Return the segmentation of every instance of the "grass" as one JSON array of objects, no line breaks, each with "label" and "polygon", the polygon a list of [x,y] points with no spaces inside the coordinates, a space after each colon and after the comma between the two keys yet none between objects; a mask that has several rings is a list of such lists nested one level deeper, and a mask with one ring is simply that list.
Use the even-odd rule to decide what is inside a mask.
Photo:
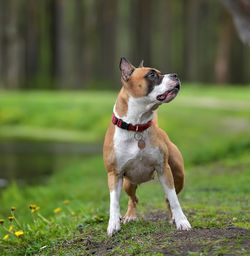
[{"label": "grass", "polygon": [[[209,161],[212,159],[220,158],[231,152],[239,151],[243,148],[250,148],[250,142],[249,130],[250,122],[250,91],[249,87],[232,87],[222,88],[188,85],[184,85],[179,96],[170,104],[162,106],[159,110],[159,121],[160,125],[180,148],[184,155],[187,163],[196,163]],[[107,125],[110,121],[113,107],[117,92],[94,92],[87,91],[79,93],[67,92],[2,92],[0,95],[0,140],[25,140],[70,142],[81,143],[102,143]],[[192,146],[190,149],[190,144],[203,144],[203,150],[198,152]]]},{"label": "grass", "polygon": [[[63,162],[57,165],[53,174],[44,184],[33,186],[13,184],[3,191],[0,198],[0,215],[5,221],[0,228],[0,255],[129,255],[178,255],[186,248],[185,255],[223,255],[229,252],[235,255],[246,255],[249,248],[246,243],[247,232],[239,228],[249,228],[249,192],[250,140],[249,131],[250,125],[249,88],[208,88],[183,85],[182,93],[172,103],[161,107],[159,114],[160,126],[164,128],[183,153],[186,164],[186,186],[178,198],[193,227],[188,239],[185,232],[176,232],[174,226],[168,224],[163,192],[159,183],[155,181],[140,186],[138,190],[139,202],[138,210],[139,222],[122,225],[122,231],[112,238],[107,238],[106,231],[108,218],[109,198],[106,173],[103,164],[101,155],[89,157],[76,157],[72,160],[65,158]],[[9,139],[75,142],[82,143],[88,142],[101,143],[112,112],[112,106],[115,99],[115,93],[86,92],[82,93],[17,92],[11,93],[2,92],[0,98],[0,136],[3,141]],[[122,192],[121,201],[121,212],[125,214],[127,203],[127,196]],[[41,208],[32,214],[29,204],[35,204]],[[13,213],[21,226],[7,219]],[[25,233],[17,237],[13,232],[21,230]],[[3,228],[9,229],[12,224],[13,230],[11,234]],[[9,209],[13,206],[17,207],[14,213]],[[54,213],[55,208],[61,208],[60,212]],[[1,239],[9,233],[9,239]],[[69,200],[69,204],[65,205],[64,200]],[[95,125],[97,119],[99,125]]]},{"label": "grass", "polygon": [[[106,230],[108,218],[109,196],[106,181],[106,175],[100,155],[86,159],[77,159],[73,162],[65,163],[65,167],[57,171],[48,181],[46,185],[33,187],[18,187],[13,185],[2,193],[1,203],[4,207],[1,211],[6,220],[6,228],[13,224],[7,221],[6,217],[10,215],[9,210],[12,205],[17,207],[15,213],[24,233],[23,237],[15,238],[13,234],[8,240],[0,242],[0,249],[1,255],[29,255],[35,253],[39,255],[78,255],[97,251],[103,243],[107,248],[112,247],[108,252],[112,255],[128,255],[156,250],[159,244],[167,247],[167,242],[171,243],[171,233],[175,233],[175,228],[168,223],[166,217],[153,222],[146,220],[148,215],[162,212],[162,217],[167,215],[163,192],[158,182],[152,182],[139,186],[138,195],[140,200],[138,211],[140,221],[122,226],[122,231],[111,239],[106,237]],[[249,216],[248,212],[249,198],[249,168],[250,160],[248,151],[239,156],[239,164],[233,162],[231,158],[226,158],[219,161],[187,169],[186,187],[180,195],[180,202],[192,225],[194,230],[204,228],[214,228],[237,227],[249,228]],[[41,207],[39,211],[50,222],[49,224],[40,219],[34,222],[29,207],[30,202]],[[127,203],[127,197],[124,192],[121,197],[121,212],[125,214]],[[69,199],[70,212],[63,203],[64,199]],[[59,213],[55,214],[53,210],[59,207],[63,210]],[[2,229],[0,234],[2,238],[7,233]],[[74,216],[70,215],[72,211],[76,212]]]},{"label": "grass", "polygon": [[[154,222],[148,221],[146,216],[160,212],[163,216],[167,216],[163,193],[159,182],[153,182],[139,186],[138,195],[140,200],[138,211],[140,221],[122,226],[122,231],[111,239],[106,237],[106,230],[108,218],[109,195],[106,183],[106,174],[103,167],[101,156],[96,156],[83,160],[77,159],[73,162],[65,163],[65,167],[59,170],[48,180],[47,184],[42,186],[18,188],[15,184],[3,192],[1,202],[5,210],[2,215],[6,218],[9,214],[9,210],[12,205],[16,206],[16,217],[21,224],[24,235],[18,239],[13,236],[7,241],[1,241],[0,246],[1,255],[28,255],[36,253],[38,255],[80,255],[85,253],[96,252],[103,243],[107,248],[112,247],[108,251],[109,255],[130,255],[157,250],[159,244],[167,247],[167,243],[174,245],[170,234],[175,232],[175,228],[168,223],[165,217]],[[180,195],[180,202],[192,225],[194,230],[204,228],[214,228],[237,227],[249,228],[249,216],[248,211],[249,197],[249,151],[238,157],[241,168],[239,169],[237,163],[233,163],[232,158],[226,158],[215,163],[211,163],[201,166],[191,167],[186,170],[187,176],[185,189]],[[28,207],[30,203],[35,203],[41,207],[39,211],[50,223],[38,219],[37,223],[33,221]],[[125,214],[127,203],[127,196],[123,193],[121,199],[121,212]],[[64,199],[69,199],[70,212],[63,203]],[[59,207],[63,210],[56,215],[53,210]],[[7,233],[2,229],[1,235],[2,237]],[[10,223],[6,220],[6,227],[9,228]],[[76,212],[74,216],[70,215],[72,211]],[[207,247],[211,247],[210,242]]]}]

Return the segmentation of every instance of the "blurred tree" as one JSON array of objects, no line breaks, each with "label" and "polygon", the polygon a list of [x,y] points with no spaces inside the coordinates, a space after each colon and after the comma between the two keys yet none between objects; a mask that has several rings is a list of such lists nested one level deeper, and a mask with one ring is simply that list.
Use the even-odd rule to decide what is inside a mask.
[{"label": "blurred tree", "polygon": [[51,56],[51,71],[52,79],[55,81],[62,87],[65,83],[64,79],[66,70],[65,69],[66,59],[64,54],[65,54],[65,45],[66,32],[64,12],[65,2],[64,0],[49,0],[50,20],[51,24],[50,29],[51,27],[50,34],[50,40],[51,46],[50,44]]},{"label": "blurred tree", "polygon": [[7,58],[5,49],[6,47],[6,39],[5,34],[6,36],[5,30],[6,16],[6,12],[4,12],[5,8],[5,2],[4,0],[0,0],[0,38],[0,89],[2,84],[5,80],[6,66],[3,64],[6,63],[6,58]]},{"label": "blurred tree", "polygon": [[1,3],[4,8],[2,11],[2,20],[3,24],[2,28],[3,30],[2,45],[2,54],[4,62],[3,74],[5,83],[11,89],[19,88],[18,87],[22,80],[23,68],[24,64],[20,61],[24,58],[22,43],[23,43],[19,29],[20,21],[20,13],[22,5],[22,1],[17,2],[14,0],[8,1],[2,1]]},{"label": "blurred tree", "polygon": [[215,81],[218,83],[224,84],[229,82],[230,80],[230,61],[232,46],[232,23],[230,15],[225,11],[221,11],[223,12],[221,14],[223,18],[222,21],[220,25],[219,34],[219,40],[217,50],[217,55],[215,61]]},{"label": "blurred tree", "polygon": [[234,29],[233,31],[232,42],[232,46],[230,60],[230,80],[228,80],[232,83],[239,84],[239,81],[241,81],[241,83],[247,82],[247,81],[246,77],[248,73],[248,78],[249,76],[249,67],[246,74],[245,66],[245,60],[247,56],[246,52],[244,50],[244,45],[238,36],[236,31]]},{"label": "blurred tree", "polygon": [[184,14],[184,26],[183,30],[184,36],[184,66],[183,75],[185,80],[189,81],[193,81],[197,79],[198,65],[198,55],[197,57],[198,52],[197,49],[198,39],[199,23],[200,25],[199,19],[200,0],[190,0],[188,1],[184,1],[184,5],[183,7],[185,11]]},{"label": "blurred tree", "polygon": [[[242,84],[243,83],[249,83],[250,78],[249,69],[249,59],[250,37],[250,2],[247,0],[240,0],[236,1],[226,0],[222,0],[222,3],[226,6],[232,17],[234,21],[235,27],[241,41],[249,47],[248,50],[246,47],[242,47],[242,43],[239,42],[238,38],[235,34],[234,30],[231,29],[230,35],[231,39],[231,46],[230,54],[231,56],[229,62],[231,66],[230,73],[230,79],[226,82],[236,83],[238,84],[240,80]],[[227,48],[226,44],[224,48]],[[227,44],[230,44],[228,41]]]},{"label": "blurred tree", "polygon": [[95,64],[97,68],[97,73],[99,77],[103,79],[110,80],[114,78],[114,70],[117,65],[117,60],[115,60],[116,44],[117,14],[118,0],[96,0],[95,3],[97,23],[97,49],[95,58],[97,59]]},{"label": "blurred tree", "polygon": [[232,14],[236,28],[241,39],[250,49],[250,1],[248,0],[221,0],[222,2],[228,9]]},{"label": "blurred tree", "polygon": [[[153,27],[152,31],[151,40],[151,56],[152,54],[151,61],[152,65],[156,67],[160,70],[170,73],[173,67],[172,62],[172,43],[171,36],[173,32],[172,30],[173,22],[173,16],[174,16],[172,8],[174,1],[172,0],[164,1],[158,0],[153,2],[152,10],[152,22],[151,26]],[[145,62],[145,65],[149,66],[149,63]]]},{"label": "blurred tree", "polygon": [[39,66],[40,36],[40,18],[39,7],[40,9],[39,3],[35,2],[31,0],[28,0],[28,4],[24,5],[23,4],[22,22],[22,26],[21,33],[22,31],[25,46],[24,47],[25,55],[23,56],[25,60],[24,67],[25,65],[25,77],[24,81],[31,81],[28,83],[32,88],[32,83],[34,82],[39,71]]},{"label": "blurred tree", "polygon": [[132,43],[132,63],[139,63],[143,59],[148,66],[152,65],[152,29],[152,9],[153,0],[135,0],[131,6],[131,15],[132,25],[131,29]]},{"label": "blurred tree", "polygon": [[172,64],[171,65],[172,62],[171,57],[172,59],[171,52],[171,40],[172,28],[173,24],[172,20],[173,20],[171,9],[171,5],[173,4],[173,0],[169,1],[160,1],[159,12],[162,11],[161,15],[165,18],[164,19],[162,23],[163,25],[159,35],[161,36],[163,43],[162,48],[158,56],[162,56],[162,53],[164,53],[164,57],[162,61],[163,61],[164,68],[167,72],[171,72]]},{"label": "blurred tree", "polygon": [[243,45],[235,34],[229,14],[224,10],[226,5],[232,14],[242,40],[247,44],[250,37],[250,0],[209,0],[186,0],[180,1],[170,0],[166,1],[160,0],[75,0],[71,1],[63,0],[0,0],[0,87],[11,89],[35,88],[40,89],[75,89],[88,88],[93,85],[97,88],[115,88],[115,82],[119,80],[118,58],[126,55],[136,66],[143,58],[146,66],[155,66],[165,72],[177,72],[184,81],[231,83],[249,83],[250,79],[249,67],[250,63],[250,50]]},{"label": "blurred tree", "polygon": [[85,12],[84,2],[81,0],[75,0],[74,3],[74,28],[75,26],[74,35],[74,58],[75,80],[75,88],[79,89],[83,88],[83,84],[87,81],[87,77],[86,70],[84,55],[85,41],[86,41],[85,34],[86,30],[85,23],[85,19],[84,19],[86,15]]}]

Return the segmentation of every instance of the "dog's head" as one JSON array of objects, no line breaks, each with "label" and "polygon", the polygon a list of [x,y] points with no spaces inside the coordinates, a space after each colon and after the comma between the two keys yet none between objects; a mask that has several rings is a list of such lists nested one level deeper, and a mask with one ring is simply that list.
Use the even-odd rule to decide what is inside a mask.
[{"label": "dog's head", "polygon": [[144,67],[143,64],[143,60],[140,64],[138,68],[135,68],[126,58],[122,57],[120,63],[120,68],[122,75],[121,80],[123,84],[129,95],[135,98],[143,98],[149,103],[161,104],[162,103],[167,103],[174,99],[177,95],[180,89],[181,84],[179,79],[176,74],[163,74],[158,70],[154,68]]}]

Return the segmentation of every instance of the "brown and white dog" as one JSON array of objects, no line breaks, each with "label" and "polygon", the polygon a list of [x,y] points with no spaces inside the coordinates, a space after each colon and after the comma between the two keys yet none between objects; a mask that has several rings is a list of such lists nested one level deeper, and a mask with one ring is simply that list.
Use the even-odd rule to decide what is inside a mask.
[{"label": "brown and white dog", "polygon": [[137,69],[127,60],[123,57],[120,62],[120,68],[122,75],[121,79],[123,86],[114,105],[112,121],[106,133],[103,151],[104,162],[108,175],[108,184],[110,192],[110,217],[107,232],[109,236],[120,230],[120,219],[121,219],[119,203],[122,185],[129,197],[127,213],[123,218],[123,224],[136,219],[136,208],[138,201],[136,195],[136,191],[138,184],[151,180],[156,172],[165,194],[170,216],[170,221],[175,223],[178,230],[190,230],[191,226],[183,212],[178,200],[177,195],[184,186],[184,167],[182,155],[178,149],[170,140],[166,133],[158,127],[156,109],[163,103],[167,103],[174,99],[180,90],[180,82],[176,74],[161,74],[161,72],[154,68],[143,67],[143,60]]}]

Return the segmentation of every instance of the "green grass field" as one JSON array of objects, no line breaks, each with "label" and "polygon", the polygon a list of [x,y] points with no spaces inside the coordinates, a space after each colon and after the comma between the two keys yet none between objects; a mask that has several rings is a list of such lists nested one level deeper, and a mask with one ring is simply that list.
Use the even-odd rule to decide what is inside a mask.
[{"label": "green grass field", "polygon": [[[177,232],[174,227],[168,223],[163,191],[157,180],[141,185],[138,190],[139,201],[138,210],[139,222],[122,225],[122,231],[112,238],[107,238],[106,233],[109,205],[109,194],[107,186],[107,179],[101,155],[89,157],[76,157],[71,161],[66,160],[58,166],[46,183],[34,186],[18,186],[13,184],[0,193],[0,218],[4,219],[4,223],[0,225],[0,255],[150,255],[248,255],[250,251],[248,242],[249,233],[250,135],[250,87],[214,87],[188,86],[184,85],[180,94],[172,103],[162,106],[159,112],[159,123],[181,150],[186,164],[186,186],[179,196],[181,204],[193,228],[192,232]],[[110,120],[116,93],[110,92],[60,92],[0,92],[0,140],[23,140],[52,141],[84,143],[102,143],[106,128]],[[127,197],[124,192],[121,197],[121,213],[126,213]],[[32,213],[28,204],[35,204],[41,208]],[[17,218],[11,222],[7,219],[12,213]],[[14,232],[21,230],[25,233],[17,237]],[[12,206],[16,207],[15,211],[9,211]],[[56,208],[60,208],[58,213],[53,212]],[[69,204],[64,204],[64,200],[69,200]],[[2,239],[8,234],[8,239]]]}]

